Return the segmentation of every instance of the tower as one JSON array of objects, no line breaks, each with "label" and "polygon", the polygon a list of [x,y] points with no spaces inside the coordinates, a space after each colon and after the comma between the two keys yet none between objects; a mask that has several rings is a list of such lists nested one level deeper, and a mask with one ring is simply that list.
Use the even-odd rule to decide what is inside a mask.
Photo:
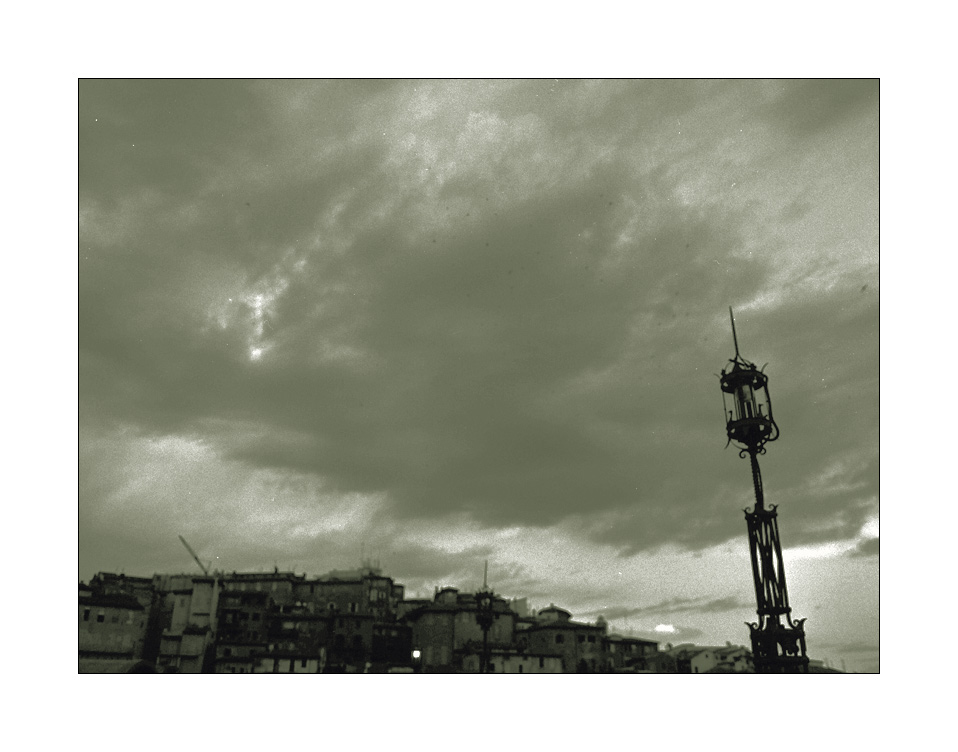
[{"label": "tower", "polygon": [[755,496],[754,510],[745,509],[752,570],[757,603],[758,623],[749,623],[754,664],[757,673],[808,673],[804,625],[805,619],[792,620],[789,603],[775,505],[765,506],[761,474],[757,457],[766,452],[765,445],[779,437],[778,425],[774,421],[768,387],[768,377],[759,369],[740,355],[732,312],[729,308],[736,354],[721,373],[720,381],[727,426],[728,443],[734,442],[741,458],[749,456]]}]

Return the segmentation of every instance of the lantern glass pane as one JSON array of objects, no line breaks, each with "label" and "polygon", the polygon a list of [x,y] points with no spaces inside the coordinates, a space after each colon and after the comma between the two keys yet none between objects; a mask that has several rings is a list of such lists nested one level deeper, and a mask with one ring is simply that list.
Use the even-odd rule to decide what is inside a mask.
[{"label": "lantern glass pane", "polygon": [[735,392],[736,421],[757,416],[758,413],[753,390],[750,385],[742,384]]}]

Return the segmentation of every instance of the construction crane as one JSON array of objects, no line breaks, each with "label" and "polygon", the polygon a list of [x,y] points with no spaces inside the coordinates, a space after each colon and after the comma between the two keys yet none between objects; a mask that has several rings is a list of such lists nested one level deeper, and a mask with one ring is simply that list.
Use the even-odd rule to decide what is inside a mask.
[{"label": "construction crane", "polygon": [[180,534],[179,538],[183,544],[203,571],[204,575],[208,576],[209,574],[208,567],[203,564],[200,560],[197,555],[184,538]]}]

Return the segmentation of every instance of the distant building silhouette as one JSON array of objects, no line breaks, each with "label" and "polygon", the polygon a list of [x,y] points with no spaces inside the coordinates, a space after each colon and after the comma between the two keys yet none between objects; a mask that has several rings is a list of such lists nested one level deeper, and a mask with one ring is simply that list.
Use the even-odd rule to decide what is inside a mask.
[{"label": "distant building silhouette", "polygon": [[146,671],[192,673],[341,673],[386,672],[472,673],[480,671],[485,636],[489,670],[494,673],[671,673],[750,672],[751,656],[745,648],[681,645],[662,652],[655,641],[612,634],[601,617],[594,623],[573,620],[571,612],[552,603],[536,613],[525,598],[509,600],[492,595],[492,620],[485,635],[480,623],[476,595],[448,586],[436,588],[433,598],[405,598],[405,588],[366,562],[355,570],[335,570],[316,578],[287,571],[186,574],[158,574],[150,578],[100,573],[80,589],[80,672]]}]

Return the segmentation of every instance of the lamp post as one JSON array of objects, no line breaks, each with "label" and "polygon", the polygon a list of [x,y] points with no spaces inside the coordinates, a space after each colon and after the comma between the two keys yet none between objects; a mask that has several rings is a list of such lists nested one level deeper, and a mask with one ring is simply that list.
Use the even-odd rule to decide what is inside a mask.
[{"label": "lamp post", "polygon": [[488,673],[490,661],[489,656],[488,633],[496,617],[494,610],[494,593],[487,585],[487,572],[488,562],[486,562],[484,572],[484,580],[482,588],[475,595],[475,599],[477,608],[476,619],[483,633],[483,640],[480,664],[480,673]]},{"label": "lamp post", "polygon": [[753,364],[740,356],[732,311],[730,307],[735,356],[720,377],[729,444],[734,442],[741,458],[749,456],[756,502],[753,511],[745,509],[758,618],[758,623],[749,623],[754,665],[757,673],[808,673],[808,662],[803,619],[793,620],[788,600],[784,566],[778,529],[776,505],[765,506],[761,475],[757,456],[766,452],[765,444],[779,438],[779,431],[773,417],[767,376]]}]

